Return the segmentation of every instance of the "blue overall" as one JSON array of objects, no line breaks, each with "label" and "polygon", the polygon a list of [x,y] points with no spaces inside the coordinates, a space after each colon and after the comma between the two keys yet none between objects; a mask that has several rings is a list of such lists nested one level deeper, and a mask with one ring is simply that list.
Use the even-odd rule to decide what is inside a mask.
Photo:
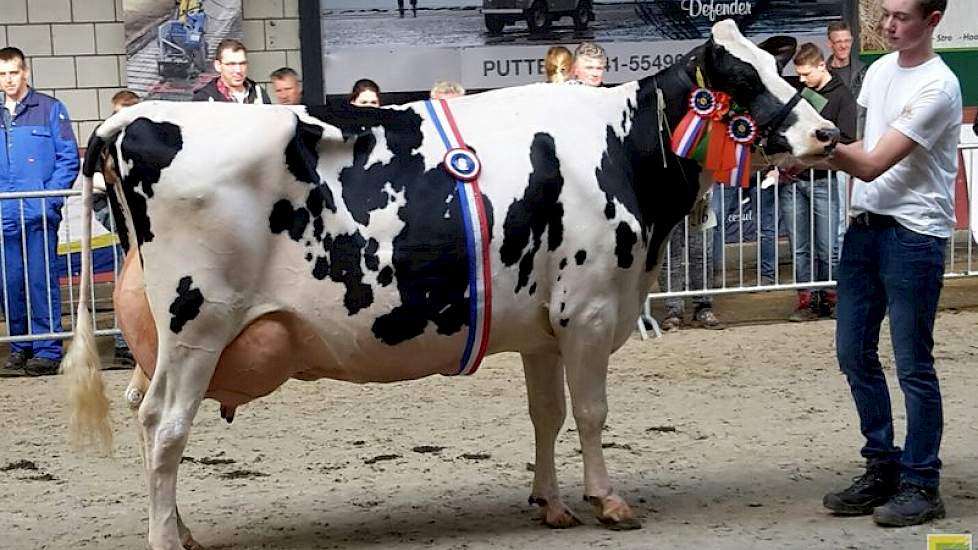
[{"label": "blue overall", "polygon": [[[62,198],[0,200],[0,217],[2,221],[3,285],[4,299],[8,308],[7,324],[11,335],[28,334],[28,320],[31,334],[42,334],[62,331],[59,282],[56,273],[58,228],[61,218]],[[79,173],[79,158],[77,144],[65,106],[56,99],[29,89],[27,95],[17,104],[13,116],[0,102],[0,192],[69,189]],[[22,351],[31,356],[57,360],[61,359],[61,342],[57,340],[11,343],[11,351]]]}]

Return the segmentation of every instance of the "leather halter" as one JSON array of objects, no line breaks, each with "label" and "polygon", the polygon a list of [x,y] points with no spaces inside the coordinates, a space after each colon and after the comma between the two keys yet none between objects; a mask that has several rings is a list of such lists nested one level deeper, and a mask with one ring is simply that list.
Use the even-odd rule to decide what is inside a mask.
[{"label": "leather halter", "polygon": [[[775,115],[765,122],[758,121],[759,130],[758,135],[759,138],[752,147],[757,147],[764,148],[771,133],[781,127],[794,108],[803,99],[802,90],[799,90]],[[686,85],[693,89],[697,88],[699,85],[692,80],[686,70],[681,70],[679,72]],[[701,74],[706,74],[698,64],[694,68]],[[706,87],[709,88],[708,81]]]}]

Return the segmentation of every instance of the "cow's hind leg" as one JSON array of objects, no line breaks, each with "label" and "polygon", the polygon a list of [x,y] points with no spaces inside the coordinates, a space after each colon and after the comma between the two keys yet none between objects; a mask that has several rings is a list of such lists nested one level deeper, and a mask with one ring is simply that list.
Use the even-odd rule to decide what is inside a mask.
[{"label": "cow's hind leg", "polygon": [[543,521],[545,525],[555,528],[567,528],[579,525],[580,521],[560,499],[554,457],[555,442],[566,416],[563,369],[557,354],[536,355],[522,354],[524,367],[530,416],[534,427],[536,451],[533,487],[529,503],[540,505],[543,509]]},{"label": "cow's hind leg", "polygon": [[212,375],[219,356],[213,349],[223,349],[221,345],[214,346],[166,345],[166,338],[161,338],[157,365],[154,375],[139,411],[139,420],[142,427],[150,499],[149,522],[149,549],[154,550],[180,550],[199,547],[181,521],[176,504],[177,470],[188,439],[191,426]]},{"label": "cow's hind leg", "polygon": [[[138,411],[149,388],[150,382],[141,368],[137,365],[134,370],[132,377],[124,393],[125,400],[136,421],[136,427],[138,446],[144,465],[148,470],[149,464],[146,460],[146,450],[144,434],[138,418]],[[184,550],[204,550],[202,546],[194,540],[190,531],[184,523],[177,508],[176,512],[178,532]]]},{"label": "cow's hind leg", "polygon": [[150,381],[141,368],[137,365],[134,369],[133,374],[127,387],[124,393],[124,398],[128,407],[133,414],[136,429],[138,448],[145,467],[149,465],[146,460],[146,451],[145,440],[142,427],[139,421],[138,412],[145,396],[149,388]]},{"label": "cow's hind leg", "polygon": [[612,349],[611,340],[611,330],[604,330],[610,322],[602,318],[583,318],[571,319],[571,326],[559,334],[561,355],[564,362],[573,413],[578,429],[584,464],[585,500],[591,504],[599,521],[616,529],[634,529],[641,526],[628,504],[614,492],[608,476],[603,453],[601,437],[608,410],[606,390],[608,360]]}]

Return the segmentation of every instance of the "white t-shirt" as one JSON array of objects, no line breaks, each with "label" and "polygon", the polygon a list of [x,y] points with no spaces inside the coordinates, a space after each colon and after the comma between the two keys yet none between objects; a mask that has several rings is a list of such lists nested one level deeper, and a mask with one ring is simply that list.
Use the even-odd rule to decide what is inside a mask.
[{"label": "white t-shirt", "polygon": [[938,56],[916,67],[904,68],[898,65],[898,52],[883,56],[869,67],[857,103],[867,109],[863,145],[870,152],[891,127],[918,144],[909,155],[871,182],[854,181],[851,206],[854,215],[866,211],[892,216],[905,227],[919,233],[945,238],[950,237],[954,226],[954,186],[958,168],[957,147],[962,114],[962,98],[958,79]]}]

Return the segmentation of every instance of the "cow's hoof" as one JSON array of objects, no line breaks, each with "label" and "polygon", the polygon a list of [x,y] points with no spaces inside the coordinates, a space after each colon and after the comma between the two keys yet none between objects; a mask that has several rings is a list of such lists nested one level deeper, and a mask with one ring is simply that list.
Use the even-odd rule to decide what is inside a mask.
[{"label": "cow's hoof", "polygon": [[203,550],[205,549],[190,538],[189,547],[187,542],[181,542],[177,547],[169,544],[162,545],[160,544],[148,544],[146,547],[147,550]]},{"label": "cow's hoof", "polygon": [[639,529],[643,526],[635,516],[628,504],[618,495],[612,494],[605,497],[586,497],[586,499],[591,505],[598,520],[603,524],[614,530],[628,530]]},{"label": "cow's hoof", "polygon": [[542,523],[548,527],[555,529],[568,529],[582,524],[581,520],[560,500],[549,501],[545,499],[530,496],[530,503],[535,504],[543,508],[543,512]]},{"label": "cow's hoof", "polygon": [[204,546],[201,545],[192,539],[188,542],[184,542],[183,545],[184,550],[206,550]]},{"label": "cow's hoof", "polygon": [[206,550],[204,546],[201,545],[196,541],[192,537],[189,533],[181,539],[182,545],[185,550]]}]

